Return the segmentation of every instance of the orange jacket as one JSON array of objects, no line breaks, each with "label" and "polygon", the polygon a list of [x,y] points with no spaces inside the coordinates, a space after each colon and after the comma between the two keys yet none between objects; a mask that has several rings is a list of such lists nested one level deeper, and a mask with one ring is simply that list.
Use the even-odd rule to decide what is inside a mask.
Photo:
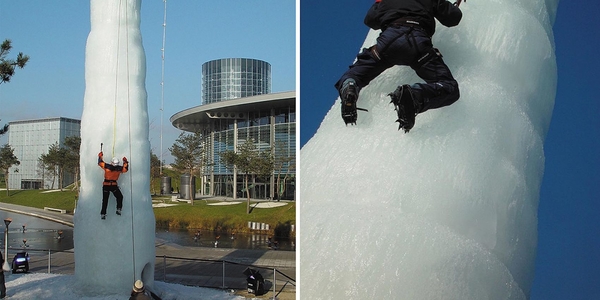
[{"label": "orange jacket", "polygon": [[117,185],[117,181],[121,173],[126,173],[128,170],[128,162],[124,162],[122,166],[114,166],[111,164],[106,164],[103,160],[103,156],[99,154],[98,160],[98,164],[105,172],[103,185]]}]

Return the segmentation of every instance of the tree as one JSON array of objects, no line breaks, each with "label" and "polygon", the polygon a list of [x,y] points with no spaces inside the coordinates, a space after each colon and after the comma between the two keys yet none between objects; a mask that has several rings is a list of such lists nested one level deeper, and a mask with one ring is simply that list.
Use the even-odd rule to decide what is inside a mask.
[{"label": "tree", "polygon": [[[169,150],[176,161],[172,165],[175,169],[190,175],[190,180],[192,179],[196,171],[201,170],[202,165],[204,150],[202,146],[202,135],[198,132],[191,134],[185,133],[181,133],[173,145]],[[193,205],[194,192],[190,183],[188,192],[191,198],[191,202]]]},{"label": "tree", "polygon": [[50,189],[54,189],[54,185],[56,181],[56,178],[58,174],[57,169],[57,161],[56,152],[50,150],[57,144],[55,144],[50,147],[48,153],[40,155],[39,159],[42,163],[46,170],[52,177],[52,183],[50,187]]},{"label": "tree", "polygon": [[[42,154],[40,158],[43,162],[49,169],[54,170],[54,176],[58,175],[58,185],[61,191],[63,190],[64,182],[64,175],[65,169],[72,166],[72,158],[69,154],[69,150],[60,147],[57,142],[50,146],[47,154]],[[53,182],[54,185],[54,179]]]},{"label": "tree", "polygon": [[12,48],[11,40],[7,39],[0,45],[0,84],[4,82],[9,82],[12,76],[14,75],[15,69],[17,67],[22,69],[25,66],[29,59],[29,56],[25,55],[20,51],[17,56],[16,60],[6,58]]},{"label": "tree", "polygon": [[78,190],[79,177],[80,169],[80,152],[81,138],[77,136],[70,136],[65,138],[64,143],[66,150],[66,156],[65,168],[73,170],[74,176],[74,190]]},{"label": "tree", "polygon": [[282,195],[285,191],[287,181],[291,174],[290,174],[295,168],[295,157],[292,155],[290,155],[290,151],[288,148],[288,143],[283,141],[276,141],[274,147],[274,171],[276,171],[276,183],[275,181],[277,195],[277,199],[280,200]]},{"label": "tree", "polygon": [[[5,144],[0,150],[0,170],[4,173],[4,177],[6,184],[7,196],[9,196],[9,186],[8,182],[9,170],[12,166],[16,165],[20,165],[20,161],[18,159],[14,154],[14,149],[7,144]],[[18,173],[18,169],[14,171]]]},{"label": "tree", "polygon": [[[150,162],[150,170],[151,186],[151,190],[153,194],[155,194],[154,187],[154,183],[153,185],[154,180],[160,177],[161,175],[161,169],[160,171],[161,163],[159,157],[151,151]],[[162,193],[162,189],[160,194],[165,194],[163,193]]]},{"label": "tree", "polygon": [[2,127],[0,127],[0,136],[8,132],[9,128],[9,126],[10,125],[6,124]]},{"label": "tree", "polygon": [[[25,55],[21,52],[17,55],[17,60],[6,59],[7,56],[12,48],[11,40],[7,39],[0,46],[0,84],[4,82],[9,82],[15,71],[15,67],[23,68],[26,64],[29,59],[29,56]],[[9,126],[10,125],[6,124],[0,128],[0,135],[4,134],[9,131]]]},{"label": "tree", "polygon": [[250,139],[239,145],[237,151],[230,150],[222,152],[220,156],[222,163],[234,172],[238,171],[244,174],[244,181],[247,198],[247,214],[250,214],[250,201],[249,178],[254,175],[258,177],[267,178],[272,174],[274,167],[273,158],[270,151],[258,151],[257,147],[252,139]]},{"label": "tree", "polygon": [[53,169],[45,163],[41,156],[38,159],[37,169],[36,172],[42,179],[42,184],[43,184],[42,188],[45,188],[45,183],[46,178],[48,178],[54,175],[55,171],[54,169]]},{"label": "tree", "polygon": [[[42,168],[42,170],[37,172],[41,172],[43,174],[43,178],[48,177],[48,178],[52,177],[52,182],[50,187],[48,188],[53,189],[54,189],[54,185],[56,181],[57,172],[56,171],[56,167],[54,163],[51,158],[46,154],[42,154],[38,159],[38,166]],[[45,178],[43,181],[45,182]]]}]

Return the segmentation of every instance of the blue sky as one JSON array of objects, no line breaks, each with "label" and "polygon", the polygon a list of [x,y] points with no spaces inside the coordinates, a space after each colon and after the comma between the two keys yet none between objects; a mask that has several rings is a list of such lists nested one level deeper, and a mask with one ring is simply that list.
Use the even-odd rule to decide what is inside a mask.
[{"label": "blue sky", "polygon": [[[165,55],[165,88],[163,122],[163,155],[167,163],[171,163],[167,148],[171,147],[180,132],[170,124],[169,118],[178,112],[201,104],[201,65],[209,60],[233,57],[253,58],[270,62],[272,70],[272,93],[296,90],[296,1],[265,0],[257,1],[236,0],[219,1],[167,0],[167,25]],[[11,39],[14,47],[9,57],[14,59],[19,51],[32,57],[26,67],[17,71],[11,82],[0,85],[0,121],[2,125],[12,121],[50,117],[81,118],[85,86],[84,75],[84,57],[86,40],[90,30],[89,1],[82,0],[62,1],[54,0],[34,1],[0,0],[0,39]],[[141,29],[147,64],[147,75],[146,84],[151,131],[150,140],[154,153],[160,153],[161,111],[161,54],[163,31],[164,2],[160,0],[143,0],[141,12]],[[8,143],[8,134],[0,138],[1,145]]]},{"label": "blue sky", "polygon": [[[558,70],[558,85],[553,117],[545,144],[545,172],[541,190],[538,219],[538,250],[536,262],[536,273],[531,296],[532,300],[563,299],[600,299],[600,172],[600,97],[598,93],[598,71],[600,63],[597,53],[600,41],[600,2],[592,0],[562,1],[559,5],[554,27]],[[352,62],[365,39],[368,29],[362,22],[365,13],[373,1],[350,2],[343,0],[318,1],[314,0],[302,0],[300,14],[301,43],[300,47],[301,145],[305,144],[316,131],[337,95],[333,85]]]}]

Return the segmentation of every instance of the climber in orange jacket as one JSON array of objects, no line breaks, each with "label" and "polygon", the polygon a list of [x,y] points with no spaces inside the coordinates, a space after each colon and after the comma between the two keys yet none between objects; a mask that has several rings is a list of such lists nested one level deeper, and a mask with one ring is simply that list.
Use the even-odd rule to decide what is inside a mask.
[{"label": "climber in orange jacket", "polygon": [[102,207],[101,212],[101,218],[104,220],[106,217],[106,211],[109,197],[111,192],[112,192],[116,199],[117,203],[117,209],[116,214],[121,216],[121,211],[123,204],[123,196],[117,184],[117,181],[121,173],[127,172],[129,166],[127,158],[123,156],[123,166],[119,166],[119,159],[115,157],[111,160],[111,164],[106,164],[103,160],[103,152],[98,153],[98,164],[105,172],[104,176],[103,189]]}]

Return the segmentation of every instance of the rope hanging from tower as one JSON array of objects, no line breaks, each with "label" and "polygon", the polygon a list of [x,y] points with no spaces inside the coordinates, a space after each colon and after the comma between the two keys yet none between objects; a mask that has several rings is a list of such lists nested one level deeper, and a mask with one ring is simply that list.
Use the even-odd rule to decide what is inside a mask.
[{"label": "rope hanging from tower", "polygon": [[[126,93],[127,105],[128,127],[128,144],[129,151],[128,155],[131,159],[132,150],[131,141],[131,117],[130,84],[129,46],[129,20],[127,0],[119,0],[118,11],[117,36],[117,45],[116,49],[117,53],[116,61],[115,82],[113,125],[113,135],[112,156],[115,157],[115,150],[117,131],[117,111],[119,95],[119,73],[121,50],[121,22],[124,12],[125,20],[125,28],[124,37],[125,43]],[[133,273],[133,281],[137,280],[136,276],[135,243],[135,234],[133,196],[133,179],[131,166],[129,166],[129,183],[130,187],[129,192],[130,197],[131,225]]]}]

